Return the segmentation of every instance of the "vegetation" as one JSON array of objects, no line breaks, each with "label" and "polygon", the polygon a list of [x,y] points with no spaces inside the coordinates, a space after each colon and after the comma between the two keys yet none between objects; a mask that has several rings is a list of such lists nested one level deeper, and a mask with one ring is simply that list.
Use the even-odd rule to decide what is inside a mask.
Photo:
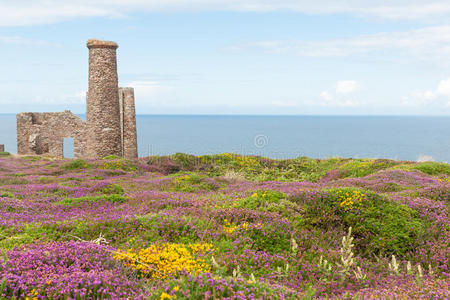
[{"label": "vegetation", "polygon": [[134,161],[113,157],[96,160],[60,160],[38,157],[0,157],[0,298],[13,299],[70,299],[134,298],[165,299],[288,299],[337,298],[341,299],[448,298],[450,221],[448,212],[450,200],[450,165],[442,163],[421,163],[374,159],[353,159],[333,158],[322,160],[303,157],[289,160],[279,160],[231,154],[196,156],[179,153],[171,156],[145,158]]}]

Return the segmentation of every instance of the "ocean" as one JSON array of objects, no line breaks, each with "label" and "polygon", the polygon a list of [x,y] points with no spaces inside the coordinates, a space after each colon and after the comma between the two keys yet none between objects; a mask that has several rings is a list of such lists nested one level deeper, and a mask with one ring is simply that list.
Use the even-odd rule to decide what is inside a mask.
[{"label": "ocean", "polygon": [[[183,115],[137,115],[139,156],[158,155],[166,155],[180,152],[198,155],[229,152],[247,155],[258,155],[273,158],[293,158],[303,156],[315,158],[341,157],[356,158],[385,158],[401,160],[430,160],[450,162],[450,117],[394,116],[253,116]],[[16,153],[16,133],[15,114],[0,115],[0,144],[4,144],[7,152]],[[65,152],[68,157],[73,156],[73,150],[65,146]]]}]

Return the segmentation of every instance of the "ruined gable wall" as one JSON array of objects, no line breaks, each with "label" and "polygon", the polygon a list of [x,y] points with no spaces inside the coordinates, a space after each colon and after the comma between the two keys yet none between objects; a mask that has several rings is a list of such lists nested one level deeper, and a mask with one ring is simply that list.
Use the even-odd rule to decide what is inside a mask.
[{"label": "ruined gable wall", "polygon": [[86,141],[85,135],[86,129],[86,125],[83,120],[69,111],[63,112],[45,113],[34,113],[26,112],[17,114],[17,132],[18,154],[26,155],[41,154],[48,154],[59,157],[63,157],[63,137],[74,138],[74,157],[85,157]]},{"label": "ruined gable wall", "polygon": [[130,87],[120,87],[119,90],[120,116],[121,129],[122,151],[122,157],[129,159],[134,159],[138,157],[137,144],[136,116],[135,112],[135,108],[134,89]]}]

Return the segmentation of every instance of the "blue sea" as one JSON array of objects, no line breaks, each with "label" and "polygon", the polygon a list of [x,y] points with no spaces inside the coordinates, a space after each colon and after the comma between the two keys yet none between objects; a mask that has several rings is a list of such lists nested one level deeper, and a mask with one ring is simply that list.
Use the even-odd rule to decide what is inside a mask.
[{"label": "blue sea", "polygon": [[[316,158],[340,157],[365,158],[385,158],[403,160],[430,160],[450,162],[450,117],[388,116],[252,116],[156,115],[137,115],[139,156],[166,155],[180,152],[198,155],[230,152],[248,155],[259,155],[274,158],[293,158],[301,156]],[[5,144],[6,150],[16,154],[16,140],[15,115],[0,115],[0,144]],[[66,156],[70,157],[73,153],[71,149],[65,149]]]}]

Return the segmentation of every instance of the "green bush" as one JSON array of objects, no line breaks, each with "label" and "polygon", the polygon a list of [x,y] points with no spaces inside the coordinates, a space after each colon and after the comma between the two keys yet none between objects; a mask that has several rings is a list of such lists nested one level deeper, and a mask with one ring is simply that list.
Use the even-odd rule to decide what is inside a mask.
[{"label": "green bush", "polygon": [[81,159],[75,159],[77,160],[73,160],[63,165],[62,168],[65,170],[85,169],[90,167],[90,165],[83,160]]},{"label": "green bush", "polygon": [[450,176],[450,164],[435,162],[426,162],[418,164],[411,168],[417,170],[418,170],[429,175],[437,175],[444,174]]},{"label": "green bush", "polygon": [[14,196],[11,192],[5,191],[0,191],[0,197],[9,198],[14,198]]},{"label": "green bush", "polygon": [[213,181],[206,178],[206,176],[202,176],[194,174],[189,174],[191,175],[186,175],[175,178],[173,181],[174,186],[170,189],[174,191],[185,192],[209,191],[218,190],[219,185]]},{"label": "green bush", "polygon": [[172,160],[182,167],[184,170],[188,170],[193,169],[198,165],[199,161],[199,160],[196,156],[182,153],[176,153],[171,156]]},{"label": "green bush", "polygon": [[251,248],[252,248],[258,251],[265,251],[273,254],[277,253],[281,253],[290,249],[290,236],[288,230],[281,230],[281,228],[273,228],[266,226],[249,226],[243,235],[251,239]]},{"label": "green bush", "polygon": [[380,170],[389,168],[397,164],[397,162],[390,160],[380,159],[376,160],[364,159],[355,159],[350,161],[339,167],[339,169],[344,175],[344,177],[363,177],[374,173]]},{"label": "green bush", "polygon": [[76,198],[66,198],[54,203],[59,205],[74,206],[82,205],[88,203],[94,203],[102,201],[118,203],[122,203],[127,201],[127,198],[123,196],[120,194],[114,194],[110,195],[92,196],[87,196]]},{"label": "green bush", "polygon": [[373,254],[401,255],[421,244],[425,233],[426,222],[419,217],[417,211],[411,209],[404,205],[391,201],[385,197],[370,191],[352,188],[343,188],[322,191],[318,193],[312,193],[304,192],[290,199],[304,205],[304,220],[306,225],[313,227],[317,226],[326,229],[336,227],[352,227],[361,255],[369,256]]},{"label": "green bush", "polygon": [[10,153],[8,152],[0,152],[0,157],[10,156]]},{"label": "green bush", "polygon": [[121,157],[116,155],[109,155],[102,158],[105,160],[112,160],[121,159]]},{"label": "green bush", "polygon": [[152,243],[156,241],[163,240],[166,242],[177,243],[196,243],[206,231],[208,223],[202,219],[188,216],[174,217],[161,214],[149,214],[144,216],[140,216],[136,218],[140,225],[140,235],[144,241],[150,242]]},{"label": "green bush", "polygon": [[[108,170],[136,171],[137,167],[132,161],[125,159],[113,159],[115,160],[110,159],[103,162],[98,162],[97,167],[101,169]],[[121,173],[116,173],[119,174]]]},{"label": "green bush", "polygon": [[[293,290],[283,286],[270,284],[263,281],[255,281],[241,277],[233,277],[211,276],[207,274],[199,274],[195,276],[188,276],[184,275],[177,279],[170,281],[169,289],[165,290],[159,287],[152,291],[151,299],[165,299],[164,295],[169,295],[165,292],[171,292],[173,295],[171,299],[284,299],[288,300],[295,299],[300,299],[299,295]],[[188,291],[186,294],[180,291]],[[209,294],[210,297],[204,296]]]},{"label": "green bush", "polygon": [[263,210],[271,204],[280,204],[281,199],[285,199],[286,195],[282,193],[277,191],[267,190],[257,190],[254,194],[249,197],[243,198],[238,200],[234,206],[238,208],[257,209]]},{"label": "green bush", "polygon": [[113,194],[118,194],[122,195],[126,192],[125,191],[120,185],[114,184],[109,184],[101,189],[101,192],[104,194],[110,195]]}]

